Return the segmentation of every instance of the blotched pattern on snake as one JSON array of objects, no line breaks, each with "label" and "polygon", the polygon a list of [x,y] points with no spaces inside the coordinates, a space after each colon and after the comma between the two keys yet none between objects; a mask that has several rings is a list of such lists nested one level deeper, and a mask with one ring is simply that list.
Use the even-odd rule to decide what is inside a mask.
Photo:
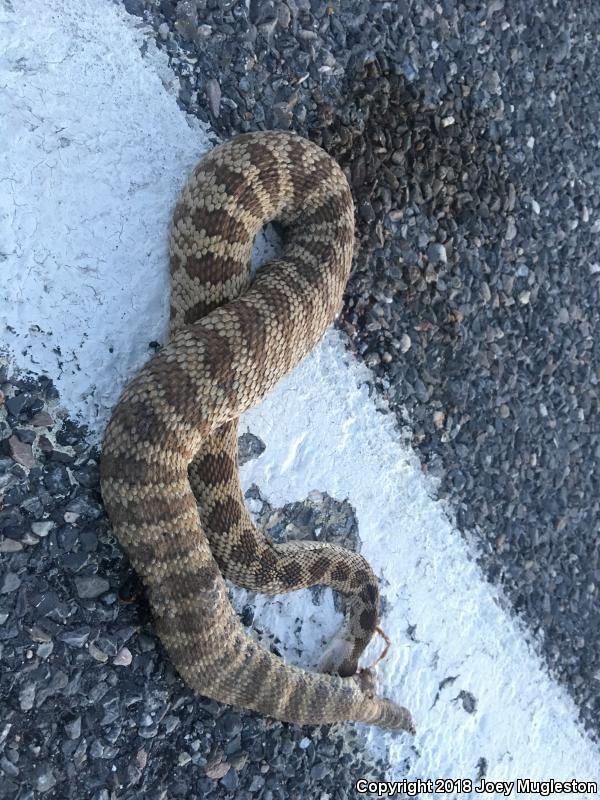
[{"label": "blotched pattern on snake", "polygon": [[[214,149],[193,171],[176,206],[171,233],[171,331],[169,343],[147,363],[126,388],[114,410],[104,438],[101,477],[102,495],[116,535],[146,586],[159,635],[174,665],[189,687],[206,696],[300,724],[356,720],[392,729],[414,730],[409,711],[374,693],[374,675],[357,669],[358,660],[378,625],[379,596],[377,579],[363,556],[324,542],[272,543],[251,522],[241,491],[237,463],[237,419],[313,348],[338,311],[352,260],[354,215],[351,193],[342,170],[322,149],[296,135],[280,132],[244,134]],[[224,578],[249,589],[273,594],[324,583],[348,597],[343,628],[326,651],[319,673],[288,665],[250,639],[230,604]],[[248,266],[256,234],[268,221],[278,221],[283,232],[282,254],[252,276]]]}]

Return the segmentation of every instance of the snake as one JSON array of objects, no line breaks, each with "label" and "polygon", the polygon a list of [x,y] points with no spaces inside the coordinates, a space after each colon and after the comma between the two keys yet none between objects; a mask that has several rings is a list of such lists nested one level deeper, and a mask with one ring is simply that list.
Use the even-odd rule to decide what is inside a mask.
[{"label": "snake", "polygon": [[[274,542],[255,526],[245,505],[238,467],[238,419],[314,348],[340,310],[353,259],[354,205],[348,182],[338,163],[319,146],[296,134],[279,131],[262,131],[238,135],[214,148],[194,167],[176,203],[170,231],[170,327],[167,341],[127,384],[113,409],[103,437],[100,473],[102,497],[112,528],[145,588],[158,637],[181,679],[197,694],[283,721],[304,725],[328,724],[348,720],[414,733],[413,719],[407,709],[377,694],[374,670],[358,668],[359,659],[378,627],[380,608],[379,581],[364,556],[332,543],[311,541]],[[314,671],[288,663],[250,636],[230,602],[226,581],[270,596],[316,585],[328,586],[345,597],[345,618]],[[281,253],[257,270],[250,268],[255,236],[271,221],[281,233]]]}]

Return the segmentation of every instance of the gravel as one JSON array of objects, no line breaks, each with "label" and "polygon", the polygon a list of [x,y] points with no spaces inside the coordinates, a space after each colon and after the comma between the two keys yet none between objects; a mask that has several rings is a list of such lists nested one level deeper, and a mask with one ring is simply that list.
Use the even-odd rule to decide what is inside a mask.
[{"label": "gravel", "polygon": [[[33,465],[27,469],[10,455],[0,455],[0,474],[5,495],[0,510],[0,740],[0,800],[32,800],[39,797],[58,800],[107,800],[228,798],[278,800],[353,796],[353,786],[358,777],[384,775],[386,763],[366,759],[364,742],[353,726],[300,727],[270,720],[195,696],[179,679],[156,638],[144,592],[124,558],[102,509],[98,481],[98,450],[87,443],[85,430],[60,413],[53,385],[48,379],[10,378],[0,369],[0,388],[6,401],[0,404],[0,426],[5,426],[0,453],[8,453],[12,436],[30,437]],[[313,491],[306,501],[277,509],[264,502],[255,486],[247,494],[261,519],[269,517],[268,529],[281,540],[298,536],[339,541],[356,548],[360,545],[354,513],[349,503]],[[248,431],[241,437],[245,460],[258,456],[265,445]],[[259,629],[251,631],[276,653],[278,640]],[[52,460],[57,450],[69,457],[68,469]],[[252,627],[252,608],[242,608],[242,622]],[[44,428],[36,426],[33,414],[44,410]],[[24,406],[19,399],[26,389],[34,403]]]},{"label": "gravel", "polygon": [[585,725],[598,735],[600,716],[600,618],[598,377],[600,195],[600,154],[597,123],[600,101],[594,79],[599,67],[600,7],[571,2],[534,8],[527,2],[458,3],[453,0],[382,3],[309,0],[218,0],[143,0],[132,9],[150,24],[180,80],[179,105],[210,125],[223,140],[244,131],[268,128],[291,129],[320,143],[341,162],[352,184],[357,210],[357,244],[354,268],[339,326],[348,335],[348,346],[373,371],[373,385],[384,394],[461,530],[476,542],[480,563],[538,639],[549,668],[573,695]]},{"label": "gravel", "polygon": [[[342,163],[353,188],[357,212],[357,254],[339,325],[351,350],[371,368],[373,386],[384,395],[461,530],[476,544],[482,567],[535,634],[552,673],[567,687],[591,733],[599,733],[600,703],[598,348],[599,319],[600,149],[597,141],[600,7],[571,3],[537,6],[523,0],[481,3],[411,0],[383,3],[310,0],[124,0],[125,8],[148,22],[180,80],[179,104],[226,139],[236,133],[265,128],[291,129],[320,143]],[[87,444],[85,428],[56,415],[56,392],[49,378],[0,380],[0,489],[5,497],[0,512],[0,695],[4,709],[0,729],[0,798],[228,798],[351,797],[356,776],[385,774],[385,764],[366,764],[350,730],[277,725],[194,696],[183,687],[155,639],[143,595],[110,531],[98,494],[98,452]],[[334,517],[333,530],[358,547],[351,509],[326,496],[274,511],[256,493],[247,497],[258,513],[275,512],[272,535],[315,534],[324,514]],[[263,444],[248,432],[242,442],[244,458],[257,457]],[[466,693],[457,700],[473,713],[477,700]]]}]

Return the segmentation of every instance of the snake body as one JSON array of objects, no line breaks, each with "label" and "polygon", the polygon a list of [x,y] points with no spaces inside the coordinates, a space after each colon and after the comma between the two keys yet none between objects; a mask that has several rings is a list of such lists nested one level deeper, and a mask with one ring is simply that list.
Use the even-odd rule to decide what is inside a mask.
[{"label": "snake body", "polygon": [[[146,364],[126,388],[114,410],[104,437],[101,473],[102,496],[116,535],[146,586],[159,637],[183,680],[201,695],[304,725],[350,720],[369,722],[386,728],[413,730],[408,710],[376,695],[372,673],[357,670],[358,659],[378,624],[379,598],[377,579],[364,557],[328,543],[306,542],[274,544],[255,528],[244,505],[237,465],[237,419],[313,348],[338,311],[351,265],[353,242],[353,203],[345,175],[322,149],[296,135],[276,131],[242,135],[216,148],[195,167],[177,202],[171,232],[171,329],[169,342]],[[326,583],[349,598],[344,624],[322,659],[320,673],[289,665],[250,639],[230,604],[224,578],[250,589],[273,594]],[[283,253],[251,276],[249,261],[256,234],[268,221],[277,221],[283,229]]]}]

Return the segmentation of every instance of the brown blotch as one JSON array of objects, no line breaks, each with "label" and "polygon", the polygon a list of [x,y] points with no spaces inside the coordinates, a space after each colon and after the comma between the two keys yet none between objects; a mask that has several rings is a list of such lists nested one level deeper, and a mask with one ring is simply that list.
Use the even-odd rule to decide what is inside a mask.
[{"label": "brown blotch", "polygon": [[208,518],[207,525],[213,533],[221,534],[225,534],[241,520],[242,510],[238,501],[232,497],[228,497],[223,501],[217,501],[211,513]]},{"label": "brown blotch", "polygon": [[187,571],[185,567],[180,571],[161,583],[161,592],[165,597],[172,598],[176,603],[188,598],[198,598],[199,612],[202,604],[202,594],[212,589],[216,579],[220,573],[216,563],[212,560],[201,566],[195,566]]},{"label": "brown blotch", "polygon": [[363,630],[369,631],[373,631],[377,624],[377,615],[375,611],[371,609],[365,610],[360,614],[359,621],[361,626]]},{"label": "brown blotch", "polygon": [[158,444],[164,439],[166,426],[164,419],[155,412],[149,400],[121,402],[117,407],[110,424],[122,427],[125,436],[130,435],[137,440],[153,444]]},{"label": "brown blotch", "polygon": [[250,353],[256,362],[258,367],[264,360],[261,356],[264,351],[266,336],[266,321],[263,316],[263,311],[250,303],[241,298],[235,307],[235,311],[238,323],[238,328],[243,338]]},{"label": "brown blotch", "polygon": [[228,483],[232,480],[235,474],[235,469],[234,464],[230,456],[224,452],[214,454],[210,452],[206,454],[194,461],[190,468],[194,470],[197,479],[207,486],[215,487],[221,484]]},{"label": "brown blotch", "polygon": [[371,583],[370,583],[360,588],[359,596],[367,603],[374,606],[377,604],[378,596],[379,595],[378,588]]},{"label": "brown blotch", "polygon": [[228,338],[212,328],[206,327],[201,321],[195,325],[191,325],[186,329],[193,339],[203,344],[205,349],[204,364],[207,376],[225,383],[234,381],[235,371],[232,366],[235,361],[235,354],[231,349],[231,344]]},{"label": "brown blotch", "polygon": [[[209,303],[205,301],[199,301],[187,309],[184,314],[184,320],[185,324],[193,324],[204,317],[221,304],[220,302]],[[174,316],[172,309],[171,316]]]},{"label": "brown blotch", "polygon": [[364,584],[370,583],[370,576],[369,572],[365,569],[358,569],[354,574],[351,579],[351,588],[360,588]]},{"label": "brown blotch", "polygon": [[252,693],[255,694],[256,688],[264,685],[266,679],[269,675],[271,668],[271,657],[269,653],[261,649],[254,652],[245,665],[245,675],[249,685],[252,687]]},{"label": "brown blotch", "polygon": [[263,582],[267,583],[277,577],[277,570],[279,559],[275,552],[269,547],[264,548],[257,551],[256,563],[259,565],[256,574],[256,578],[259,583]]},{"label": "brown blotch", "polygon": [[232,548],[230,558],[231,562],[248,566],[256,563],[259,547],[259,543],[255,534],[252,530],[244,529],[240,535],[236,543]]},{"label": "brown blotch", "polygon": [[158,471],[160,472],[160,481],[166,483],[172,483],[178,481],[181,473],[177,465],[149,463],[143,456],[142,451],[142,458],[135,458],[133,453],[122,454],[116,455],[109,453],[102,457],[102,474],[104,479],[110,477],[118,478],[131,485],[142,485],[153,481]]},{"label": "brown blotch", "polygon": [[245,226],[239,221],[235,219],[224,209],[218,209],[211,210],[205,207],[201,207],[194,210],[190,216],[194,226],[197,231],[204,230],[209,237],[216,236],[221,236],[228,241],[234,242],[247,241],[248,235]]},{"label": "brown blotch", "polygon": [[329,558],[324,557],[320,557],[310,566],[309,571],[310,576],[313,581],[317,582],[322,579],[327,572],[330,566]]},{"label": "brown blotch", "polygon": [[297,710],[303,708],[307,700],[307,684],[305,679],[299,679],[289,698],[287,705],[286,710],[291,709],[294,713],[298,713]]},{"label": "brown blotch", "polygon": [[186,260],[185,271],[193,278],[198,279],[206,283],[215,284],[221,283],[238,272],[245,271],[246,266],[235,261],[226,255],[222,255],[209,251],[201,254],[189,255]]},{"label": "brown blotch", "polygon": [[331,576],[332,580],[337,582],[344,583],[348,580],[349,574],[349,569],[347,565],[340,563],[333,570]]},{"label": "brown blotch", "polygon": [[296,561],[291,561],[282,565],[278,568],[278,572],[284,585],[288,587],[292,587],[296,586],[300,583],[302,576],[302,566]]},{"label": "brown blotch", "polygon": [[109,514],[114,526],[124,523],[147,524],[161,524],[167,526],[185,510],[191,511],[196,509],[195,501],[192,492],[177,497],[162,495],[158,489],[151,497],[138,499],[133,497],[127,498],[127,504],[117,501],[110,504]]},{"label": "brown blotch", "polygon": [[[198,395],[198,388],[186,369],[176,359],[166,362],[167,351],[162,351],[154,361],[152,367],[152,375],[157,385],[161,389],[165,399],[170,405],[180,411],[198,411],[197,406],[191,406],[190,401]],[[194,422],[190,413],[189,421]],[[168,355],[172,355],[172,349]]]}]

